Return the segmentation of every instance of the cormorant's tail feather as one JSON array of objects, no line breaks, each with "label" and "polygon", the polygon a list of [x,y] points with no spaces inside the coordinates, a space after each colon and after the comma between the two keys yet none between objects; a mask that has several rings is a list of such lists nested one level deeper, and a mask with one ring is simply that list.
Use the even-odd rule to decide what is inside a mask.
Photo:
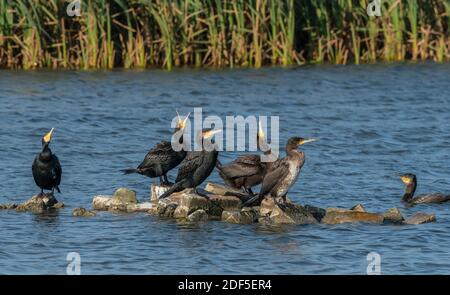
[{"label": "cormorant's tail feather", "polygon": [[61,191],[59,187],[60,186],[57,186],[55,187],[58,193],[61,193]]},{"label": "cormorant's tail feather", "polygon": [[126,168],[128,169],[123,169],[119,171],[123,172],[124,175],[135,173],[139,173],[139,170],[135,168]]},{"label": "cormorant's tail feather", "polygon": [[242,208],[243,207],[250,207],[256,205],[257,201],[261,200],[260,199],[260,195],[258,194],[257,194],[253,196],[250,196],[250,198],[246,200],[243,200]]},{"label": "cormorant's tail feather", "polygon": [[216,160],[215,167],[220,170],[221,166],[222,168],[222,163],[218,160]]},{"label": "cormorant's tail feather", "polygon": [[172,193],[179,191],[182,187],[182,181],[178,182],[173,185],[165,192],[158,198],[161,199],[169,197]]}]

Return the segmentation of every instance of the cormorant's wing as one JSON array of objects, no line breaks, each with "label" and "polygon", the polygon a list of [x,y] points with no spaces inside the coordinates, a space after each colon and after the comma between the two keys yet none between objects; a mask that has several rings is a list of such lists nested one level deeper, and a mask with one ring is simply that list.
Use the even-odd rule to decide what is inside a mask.
[{"label": "cormorant's wing", "polygon": [[270,169],[268,170],[264,176],[262,183],[261,188],[259,195],[262,197],[266,195],[272,191],[279,183],[281,179],[285,178],[289,172],[289,165],[286,161],[280,160],[275,162],[274,162]]},{"label": "cormorant's wing", "polygon": [[421,195],[418,196],[412,199],[414,204],[433,203],[438,203],[445,202],[450,200],[449,196],[446,196],[441,193],[429,193],[431,194]]},{"label": "cormorant's wing", "polygon": [[170,155],[170,154],[174,152],[171,145],[171,142],[165,141],[161,141],[154,147],[148,152],[144,159],[138,167],[138,169],[140,169],[144,170],[152,167],[161,162],[166,160]]},{"label": "cormorant's wing", "polygon": [[53,180],[54,178],[58,187],[61,181],[62,169],[62,168],[58,158],[56,155],[52,154],[53,167],[52,168]]},{"label": "cormorant's wing", "polygon": [[187,178],[190,177],[195,170],[202,165],[204,159],[204,155],[202,151],[192,151],[187,153],[186,157],[184,159],[181,163],[179,168],[178,173],[176,180],[176,182],[178,182]]}]

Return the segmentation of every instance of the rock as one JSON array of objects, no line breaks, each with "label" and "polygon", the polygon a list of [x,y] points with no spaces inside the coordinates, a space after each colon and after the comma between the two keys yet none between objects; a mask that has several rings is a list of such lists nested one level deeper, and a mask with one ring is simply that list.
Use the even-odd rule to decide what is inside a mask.
[{"label": "rock", "polygon": [[364,209],[366,208],[361,204],[356,204],[358,205],[353,206],[350,210],[358,212],[368,212]]},{"label": "rock", "polygon": [[207,183],[205,190],[206,191],[214,195],[227,196],[245,196],[248,195],[239,190],[226,186],[214,183]]},{"label": "rock", "polygon": [[404,219],[404,218],[398,208],[390,208],[383,214],[384,220],[384,222],[387,222],[399,224],[403,223]]},{"label": "rock", "polygon": [[327,208],[325,217],[320,221],[324,224],[330,224],[353,223],[363,222],[368,223],[376,223],[380,224],[383,222],[384,218],[382,215],[374,213],[363,212],[357,211],[338,208]]},{"label": "rock", "polygon": [[318,222],[322,222],[321,221],[325,215],[326,214],[326,210],[321,208],[309,205],[305,205],[304,207],[306,211],[308,211]]},{"label": "rock", "polygon": [[21,204],[16,207],[16,211],[31,211],[37,213],[45,212],[46,211],[50,209],[58,209],[63,207],[63,204],[58,202],[57,200],[52,193],[48,193],[46,194],[33,196],[32,198]]},{"label": "rock", "polygon": [[208,221],[208,215],[205,210],[201,209],[195,211],[189,215],[188,215],[187,219],[192,222]]},{"label": "rock", "polygon": [[277,224],[310,224],[317,223],[317,221],[312,214],[308,212],[305,208],[299,205],[289,202],[287,202],[281,205],[276,204],[273,198],[265,198],[261,203],[259,210],[259,215],[262,222],[266,218],[270,219],[270,223]]},{"label": "rock", "polygon": [[158,201],[160,196],[167,191],[170,187],[170,186],[152,184],[150,187],[150,199],[152,202],[156,202]]},{"label": "rock", "polygon": [[96,216],[96,212],[87,210],[85,208],[79,207],[77,208],[75,208],[72,213],[72,216],[79,217],[89,217]]},{"label": "rock", "polygon": [[105,210],[109,210],[111,204],[112,198],[112,196],[102,195],[98,195],[100,196],[96,196],[93,198],[92,205],[93,209],[102,211]]},{"label": "rock", "polygon": [[205,197],[194,194],[192,190],[185,190],[172,197],[169,201],[176,203],[175,198],[180,198],[177,200],[179,205],[178,205],[174,212],[173,217],[178,219],[182,218],[186,218],[192,213],[197,210],[202,209],[207,211],[210,205],[209,200]]},{"label": "rock", "polygon": [[222,215],[223,210],[239,210],[241,206],[242,203],[241,203],[240,199],[234,196],[228,196],[212,195],[208,197],[208,206],[207,213],[211,216],[218,217],[219,219]]},{"label": "rock", "polygon": [[18,205],[16,204],[0,204],[0,210],[7,210],[16,209]]},{"label": "rock", "polygon": [[146,212],[150,211],[153,207],[157,207],[158,206],[154,203],[148,202],[145,202],[141,203],[131,204],[127,205],[127,212]]},{"label": "rock", "polygon": [[221,220],[225,222],[237,224],[249,224],[257,222],[259,217],[258,210],[253,207],[248,208],[246,207],[239,211],[240,210],[230,210],[232,211],[225,210],[223,211],[221,216]]},{"label": "rock", "polygon": [[[134,212],[132,208],[140,208],[135,206],[129,206],[132,205],[136,205],[137,203],[136,192],[132,190],[125,188],[119,188],[114,192],[113,196],[103,195],[96,196],[93,198],[92,207],[96,210],[101,210],[99,211],[106,210],[113,211],[130,212]],[[148,211],[149,209],[148,207],[147,210],[142,211]]]},{"label": "rock", "polygon": [[414,225],[427,223],[436,221],[436,218],[434,214],[418,213],[416,213],[413,215],[404,222],[406,224]]}]

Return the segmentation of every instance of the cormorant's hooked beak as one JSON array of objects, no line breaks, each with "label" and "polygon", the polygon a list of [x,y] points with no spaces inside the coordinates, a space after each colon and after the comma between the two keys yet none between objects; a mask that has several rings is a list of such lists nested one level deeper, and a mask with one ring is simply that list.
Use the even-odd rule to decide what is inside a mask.
[{"label": "cormorant's hooked beak", "polygon": [[202,132],[202,137],[206,139],[213,137],[214,135],[220,132],[222,132],[222,130],[218,129],[213,129],[215,130],[210,130]]},{"label": "cormorant's hooked beak", "polygon": [[185,120],[182,120],[178,112],[179,111],[175,111],[177,112],[178,122],[178,127],[180,130],[184,130],[186,126],[187,120],[189,119],[190,113],[189,111],[188,115],[183,119]]},{"label": "cormorant's hooked beak", "polygon": [[313,138],[309,138],[311,139],[303,139],[298,142],[299,145],[302,145],[306,143],[317,141],[319,139]]},{"label": "cormorant's hooked beak", "polygon": [[53,135],[54,129],[53,127],[46,135],[44,135],[43,139],[44,143],[49,143],[51,140]]}]

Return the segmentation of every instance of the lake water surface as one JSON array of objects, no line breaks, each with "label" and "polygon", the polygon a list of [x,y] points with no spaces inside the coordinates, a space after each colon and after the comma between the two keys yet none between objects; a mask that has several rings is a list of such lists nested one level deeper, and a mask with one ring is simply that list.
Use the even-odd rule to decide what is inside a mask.
[{"label": "lake water surface", "polygon": [[[398,64],[336,67],[332,66],[279,69],[206,71],[182,70],[167,72],[157,70],[97,72],[0,71],[0,203],[20,203],[38,192],[31,174],[31,164],[40,147],[40,137],[52,127],[56,128],[52,149],[59,157],[63,168],[62,193],[56,197],[67,205],[57,213],[41,215],[0,210],[0,274],[66,274],[66,253],[77,252],[81,255],[81,273],[90,274],[366,274],[368,252],[381,254],[381,271],[385,274],[415,274],[450,273],[450,204],[417,206],[409,209],[400,203],[404,185],[392,175],[399,172],[412,172],[418,175],[418,193],[437,191],[450,193],[450,65],[424,64]],[[414,226],[351,224],[329,226],[321,225],[266,227],[259,225],[235,225],[218,222],[183,224],[142,214],[114,214],[103,212],[92,218],[75,218],[70,215],[74,207],[90,208],[93,195],[112,193],[117,188],[123,186],[136,190],[141,201],[147,200],[151,179],[138,175],[121,176],[120,169],[139,164],[149,148],[162,139],[170,139],[170,122],[177,109],[184,114],[201,106],[205,115],[280,115],[281,142],[291,136],[318,137],[320,141],[303,146],[307,159],[300,178],[288,196],[297,202],[323,207],[337,206],[347,208],[361,202],[370,211],[381,212],[397,206],[406,217],[418,212],[435,213],[438,222]],[[229,152],[219,156],[222,163],[230,162],[237,154]],[[208,180],[220,181],[215,171]],[[176,171],[170,173],[172,181]]]}]

